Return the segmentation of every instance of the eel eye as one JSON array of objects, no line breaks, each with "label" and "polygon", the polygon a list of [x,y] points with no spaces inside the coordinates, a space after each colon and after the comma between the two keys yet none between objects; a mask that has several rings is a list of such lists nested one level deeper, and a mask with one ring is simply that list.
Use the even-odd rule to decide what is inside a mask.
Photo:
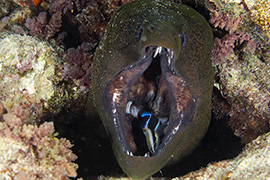
[{"label": "eel eye", "polygon": [[186,41],[186,35],[184,34],[174,34],[173,37],[176,38],[180,38],[181,42],[181,48],[185,45]]},{"label": "eel eye", "polygon": [[138,42],[141,38],[142,33],[144,29],[143,25],[142,27],[141,25],[136,33],[137,38]]}]

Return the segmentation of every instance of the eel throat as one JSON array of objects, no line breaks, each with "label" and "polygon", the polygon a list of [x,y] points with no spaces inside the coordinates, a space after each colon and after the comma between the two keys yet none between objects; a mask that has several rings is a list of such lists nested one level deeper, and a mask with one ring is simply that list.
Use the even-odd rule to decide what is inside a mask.
[{"label": "eel throat", "polygon": [[118,142],[121,146],[122,152],[130,156],[140,156],[148,158],[157,156],[179,130],[181,126],[186,126],[192,121],[196,104],[196,100],[193,96],[182,77],[175,72],[173,64],[174,60],[174,52],[168,48],[160,46],[149,46],[144,48],[141,57],[136,63],[129,66],[120,71],[106,86],[103,96],[106,111],[108,112],[115,127]]}]

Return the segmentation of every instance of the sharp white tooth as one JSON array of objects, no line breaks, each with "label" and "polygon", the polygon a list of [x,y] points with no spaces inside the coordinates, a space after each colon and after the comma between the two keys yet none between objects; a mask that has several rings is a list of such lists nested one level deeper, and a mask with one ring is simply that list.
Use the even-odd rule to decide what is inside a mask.
[{"label": "sharp white tooth", "polygon": [[138,118],[138,114],[140,110],[141,109],[139,109],[131,103],[134,103],[131,101],[129,101],[126,106],[126,113],[131,115],[136,118]]},{"label": "sharp white tooth", "polygon": [[127,151],[127,155],[130,155],[129,151]]},{"label": "sharp white tooth", "polygon": [[159,46],[155,51],[153,58],[154,57],[155,58],[159,52]]},{"label": "sharp white tooth", "polygon": [[130,156],[133,156],[133,154],[134,153],[130,152]]},{"label": "sharp white tooth", "polygon": [[158,49],[158,53],[160,54],[162,50],[162,47],[160,46],[156,49]]},{"label": "sharp white tooth", "polygon": [[173,50],[171,53],[171,60],[173,58],[174,54]]},{"label": "sharp white tooth", "polygon": [[148,156],[146,152],[144,156],[145,157],[147,157]]},{"label": "sharp white tooth", "polygon": [[132,101],[129,101],[126,106],[126,112],[127,114],[131,114],[130,109],[131,109]]},{"label": "sharp white tooth", "polygon": [[130,113],[133,117],[138,118],[139,109],[135,106],[133,104],[130,109],[130,112],[132,113]]}]

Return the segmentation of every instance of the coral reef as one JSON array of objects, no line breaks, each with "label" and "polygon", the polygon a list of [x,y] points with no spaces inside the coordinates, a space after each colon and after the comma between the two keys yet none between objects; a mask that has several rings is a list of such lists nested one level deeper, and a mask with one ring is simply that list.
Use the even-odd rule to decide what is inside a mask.
[{"label": "coral reef", "polygon": [[269,170],[270,168],[270,133],[262,135],[248,144],[247,144],[242,153],[241,153],[235,158],[231,160],[226,160],[210,164],[206,167],[194,172],[192,172],[182,177],[177,178],[173,178],[173,180],[178,180],[201,179],[207,179],[211,180],[222,179],[239,179],[240,176],[242,180],[243,179],[266,179],[270,178]]},{"label": "coral reef", "polygon": [[26,29],[21,26],[23,22],[25,22],[26,19],[30,17],[34,14],[30,7],[20,7],[16,8],[16,6],[11,6],[11,11],[8,15],[3,17],[0,21],[1,22],[0,26],[0,30],[5,29],[7,29],[11,31],[15,32],[19,34],[26,34],[25,30]]},{"label": "coral reef", "polygon": [[[7,143],[8,146],[3,151],[14,150],[14,157],[17,152],[19,160],[18,163],[6,164],[5,168],[10,168],[7,170],[2,168],[0,171],[7,173],[2,176],[9,176],[14,179],[18,179],[22,176],[31,179],[54,176],[64,179],[68,179],[67,176],[75,176],[77,165],[70,163],[76,158],[67,157],[70,146],[62,140],[59,140],[51,135],[45,135],[49,142],[41,149],[40,145],[33,145],[29,140],[34,139],[36,144],[40,139],[36,139],[37,133],[38,125],[45,121],[49,121],[53,120],[60,127],[61,135],[63,131],[69,132],[74,130],[64,129],[63,124],[70,124],[70,119],[74,118],[75,111],[80,111],[84,108],[88,87],[90,86],[91,62],[96,45],[101,36],[110,17],[116,8],[120,6],[125,1],[93,1],[75,0],[43,1],[39,7],[34,7],[30,0],[25,0],[17,5],[11,3],[7,12],[1,16],[0,33],[0,91],[2,92],[0,96],[0,120],[4,127],[8,126],[13,133],[20,132],[14,139],[6,138],[2,133],[0,136],[0,144]],[[102,21],[93,21],[90,28],[95,30],[91,31],[95,33],[82,36],[79,30],[80,23],[77,18],[87,6],[92,8],[94,4],[99,10],[99,14],[92,14],[87,17],[91,19],[90,16],[101,16]],[[10,128],[8,121],[18,120],[20,124],[18,127]],[[21,153],[25,155],[24,150],[28,153],[35,155],[29,159],[25,156],[21,157]],[[40,150],[40,153],[47,153],[45,157],[36,157],[40,154],[35,150]],[[30,130],[24,132],[29,127],[34,131],[32,134]],[[27,141],[23,139],[26,137],[20,137],[28,134]],[[45,165],[41,167],[39,165],[39,160]],[[56,151],[58,147],[65,152]],[[94,39],[93,43],[86,40],[90,39]],[[35,160],[37,164],[28,165],[33,162]],[[15,174],[17,171],[13,167],[22,173]],[[56,159],[50,157],[57,155]],[[33,167],[27,171],[28,166]],[[107,14],[104,17],[101,13]],[[6,132],[7,128],[2,128]],[[15,143],[16,148],[12,147]],[[14,160],[7,159],[9,162]],[[26,164],[26,167],[20,164]],[[69,116],[68,119],[64,116]]]},{"label": "coral reef", "polygon": [[65,84],[61,77],[62,61],[59,54],[63,50],[60,48],[57,49],[49,43],[32,36],[25,35],[13,34],[8,31],[0,33],[0,50],[1,54],[0,61],[0,89],[1,93],[0,98],[0,158],[1,162],[0,169],[0,179],[51,179],[68,179],[67,176],[76,177],[76,170],[78,166],[72,162],[77,157],[68,149],[72,147],[69,141],[63,138],[57,139],[53,133],[53,123],[41,123],[45,121],[54,120],[52,117],[57,116],[59,112],[68,110],[72,112],[82,108],[86,93],[80,91],[78,86],[74,83]]},{"label": "coral reef", "polygon": [[[213,50],[213,64],[217,66],[216,82],[215,84],[216,88],[220,90],[222,95],[231,107],[229,112],[226,110],[231,117],[229,124],[235,130],[235,134],[243,139],[241,140],[246,143],[251,141],[259,135],[269,131],[270,130],[269,121],[270,115],[269,102],[270,98],[269,63],[269,52],[270,54],[268,39],[265,32],[265,26],[261,27],[251,25],[255,19],[260,17],[254,15],[249,9],[253,9],[257,7],[261,1],[257,1],[252,5],[250,4],[248,9],[246,4],[233,2],[223,3],[223,6],[216,6],[216,8],[211,10],[210,18],[209,22],[213,25],[215,36],[215,46]],[[265,8],[263,4],[261,8]]]},{"label": "coral reef", "polygon": [[70,142],[64,138],[59,139],[55,137],[53,122],[46,122],[39,126],[39,127],[31,125],[23,125],[23,120],[13,115],[7,114],[2,116],[6,122],[0,122],[0,159],[1,163],[0,168],[0,179],[10,180],[13,179],[31,179],[35,180],[42,179],[51,179],[57,180],[68,179],[68,177],[76,177],[77,175],[76,170],[79,166],[73,162],[77,157],[70,149],[72,146]]}]

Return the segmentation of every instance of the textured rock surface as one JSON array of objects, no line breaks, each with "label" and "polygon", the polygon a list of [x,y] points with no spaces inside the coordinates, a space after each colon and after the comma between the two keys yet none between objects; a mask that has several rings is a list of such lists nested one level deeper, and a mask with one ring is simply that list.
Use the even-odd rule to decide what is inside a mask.
[{"label": "textured rock surface", "polygon": [[270,178],[270,134],[268,133],[259,137],[250,143],[246,145],[242,152],[235,158],[231,160],[226,160],[218,162],[213,163],[204,168],[186,175],[183,177],[173,178],[173,180],[206,179],[216,180],[217,179],[239,179],[239,178],[248,180],[249,179],[266,179]]}]

